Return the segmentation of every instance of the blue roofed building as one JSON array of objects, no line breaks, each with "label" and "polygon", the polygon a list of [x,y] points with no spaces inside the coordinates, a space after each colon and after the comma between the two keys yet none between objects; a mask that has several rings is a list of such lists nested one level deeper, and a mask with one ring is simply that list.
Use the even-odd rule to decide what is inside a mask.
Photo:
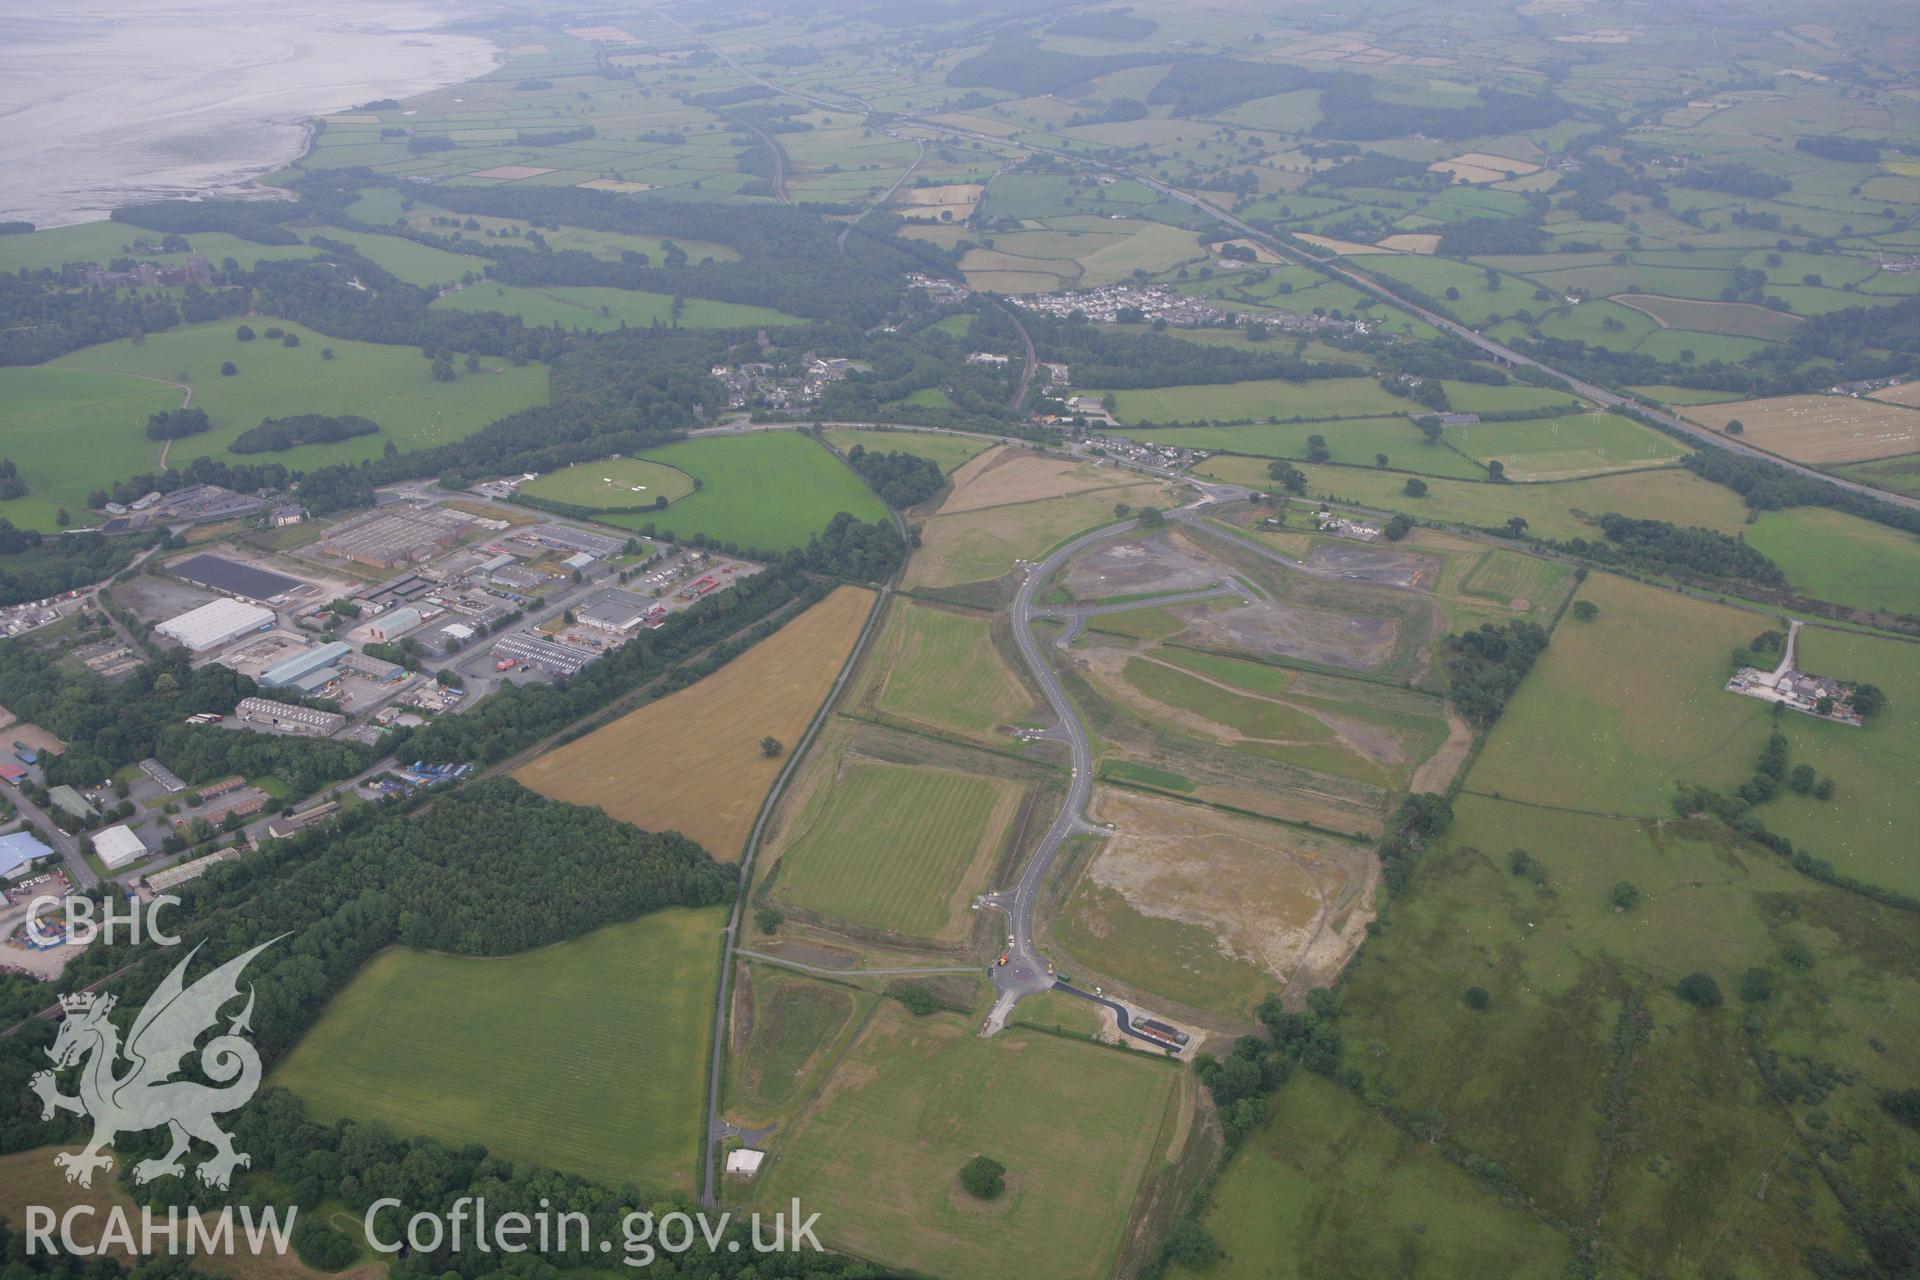
[{"label": "blue roofed building", "polygon": [[21,874],[36,860],[52,855],[54,850],[29,832],[21,831],[0,837],[0,879],[10,879]]}]

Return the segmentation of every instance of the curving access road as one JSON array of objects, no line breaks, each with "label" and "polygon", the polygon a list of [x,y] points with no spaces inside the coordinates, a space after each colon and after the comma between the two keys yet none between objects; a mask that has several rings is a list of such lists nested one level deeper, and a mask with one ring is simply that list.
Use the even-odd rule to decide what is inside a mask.
[{"label": "curving access road", "polygon": [[1083,818],[1091,794],[1093,768],[1090,741],[1066,695],[1060,679],[1033,630],[1035,620],[1048,614],[1035,606],[1035,597],[1041,585],[1067,561],[1088,547],[1137,527],[1137,519],[1106,526],[1066,543],[1036,565],[1027,566],[1011,607],[1011,622],[1019,651],[1057,722],[1038,737],[1068,744],[1072,770],[1067,795],[1060,811],[1025,866],[1014,888],[985,896],[980,902],[1007,914],[1010,939],[1007,964],[993,966],[989,974],[998,996],[988,1020],[988,1032],[999,1030],[1019,998],[1053,988],[1054,980],[1033,942],[1032,917],[1038,892],[1062,844],[1071,836],[1105,834],[1105,830]]}]

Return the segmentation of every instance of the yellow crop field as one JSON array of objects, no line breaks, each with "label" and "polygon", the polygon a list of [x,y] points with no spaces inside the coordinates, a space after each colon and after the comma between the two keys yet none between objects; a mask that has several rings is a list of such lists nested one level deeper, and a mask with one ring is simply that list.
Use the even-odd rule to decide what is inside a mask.
[{"label": "yellow crop field", "polygon": [[1723,430],[1731,420],[1741,420],[1746,441],[1797,461],[1819,464],[1855,461],[1893,456],[1920,450],[1920,411],[1881,400],[1829,395],[1796,395],[1696,406],[1688,412],[1693,419]]},{"label": "yellow crop field", "polygon": [[676,830],[702,844],[717,860],[733,861],[739,858],[764,795],[784,762],[761,751],[762,738],[770,736],[791,748],[829,692],[872,607],[874,592],[842,586],[775,634],[706,678],[536,759],[514,774],[523,785],[556,800],[602,808],[611,816],[648,830]]}]

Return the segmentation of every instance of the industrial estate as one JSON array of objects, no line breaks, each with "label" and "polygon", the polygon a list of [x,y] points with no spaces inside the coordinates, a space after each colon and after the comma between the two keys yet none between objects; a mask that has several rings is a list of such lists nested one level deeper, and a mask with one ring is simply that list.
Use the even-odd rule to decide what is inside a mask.
[{"label": "industrial estate", "polygon": [[[1920,160],[1920,13],[1892,7],[1474,0],[1325,10],[1159,5],[463,6],[445,32],[490,43],[491,72],[428,92],[340,105],[246,198],[150,199],[71,227],[0,226],[0,1075],[0,1222],[21,1275],[76,1276],[83,1248],[30,1253],[19,1236],[41,1211],[288,1205],[291,1241],[189,1266],[238,1280],[612,1273],[787,1278],[1902,1277],[1920,1254]],[[98,1076],[202,976],[256,947],[217,1015],[259,1089],[218,1115],[246,1161],[182,1120],[112,1130]],[[596,1228],[699,1211],[728,1222],[645,1265],[543,1237],[530,1260],[404,1234],[409,1214],[478,1200],[504,1215],[573,1210]],[[749,1220],[816,1214],[805,1250],[761,1251]],[[198,1041],[169,1089],[232,1078]],[[184,944],[93,928],[140,909]]]}]

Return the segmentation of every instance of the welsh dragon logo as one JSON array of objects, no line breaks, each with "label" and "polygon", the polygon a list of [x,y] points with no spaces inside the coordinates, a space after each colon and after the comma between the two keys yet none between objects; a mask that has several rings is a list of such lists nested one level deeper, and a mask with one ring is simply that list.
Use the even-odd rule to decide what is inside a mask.
[{"label": "welsh dragon logo", "polygon": [[[198,946],[172,970],[141,1010],[122,1046],[119,1030],[110,1019],[116,997],[83,993],[61,999],[65,1018],[48,1053],[55,1067],[34,1074],[30,1085],[42,1100],[42,1119],[52,1119],[58,1110],[91,1117],[96,1127],[84,1150],[54,1156],[69,1181],[90,1187],[94,1171],[113,1168],[114,1157],[105,1150],[118,1135],[166,1126],[172,1143],[165,1156],[140,1161],[133,1170],[136,1184],[166,1175],[185,1176],[182,1160],[195,1137],[215,1149],[197,1168],[198,1177],[209,1186],[226,1189],[235,1168],[251,1165],[213,1118],[243,1106],[258,1089],[262,1072],[259,1054],[240,1033],[248,1031],[254,996],[249,985],[245,1007],[199,1053],[200,1072],[214,1084],[174,1079],[201,1036],[216,1025],[222,1007],[239,995],[239,974],[271,941],[258,945],[187,986],[184,977]],[[81,1063],[77,1096],[61,1094],[55,1073]]]}]

